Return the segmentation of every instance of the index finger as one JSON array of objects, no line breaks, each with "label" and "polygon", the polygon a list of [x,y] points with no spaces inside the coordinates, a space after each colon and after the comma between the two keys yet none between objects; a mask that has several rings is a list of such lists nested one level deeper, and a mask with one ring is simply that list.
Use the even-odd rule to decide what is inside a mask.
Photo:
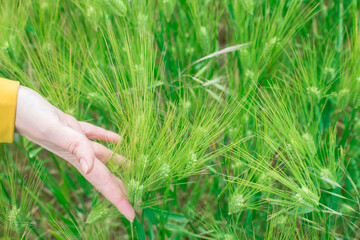
[{"label": "index finger", "polygon": [[113,143],[119,142],[121,141],[121,137],[120,135],[113,132],[94,125],[86,122],[79,122],[81,129],[86,136],[90,139],[94,140],[98,140],[110,142],[115,142]]}]

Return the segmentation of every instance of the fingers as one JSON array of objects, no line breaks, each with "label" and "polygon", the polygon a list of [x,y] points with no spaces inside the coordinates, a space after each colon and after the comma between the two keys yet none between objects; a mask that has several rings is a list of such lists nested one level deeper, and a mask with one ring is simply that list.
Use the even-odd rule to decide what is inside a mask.
[{"label": "fingers", "polygon": [[85,135],[89,138],[95,140],[105,141],[109,142],[113,142],[115,143],[121,141],[121,136],[111,131],[109,131],[91,124],[86,122],[79,122],[81,128]]},{"label": "fingers", "polygon": [[127,191],[122,181],[117,177],[115,177],[117,182],[118,183],[121,190],[123,194],[127,197],[128,196]]},{"label": "fingers", "polygon": [[89,174],[93,170],[94,166],[95,157],[95,153],[93,149],[91,141],[88,140],[86,136],[69,127],[65,127],[57,131],[62,132],[62,134],[58,135],[53,141],[55,144],[71,154],[75,156],[81,167],[83,174]]},{"label": "fingers", "polygon": [[[84,177],[96,188],[96,189],[116,207],[128,220],[132,222],[135,217],[135,213],[133,208],[126,197],[126,193],[123,192],[124,190],[121,180],[116,178],[106,167],[99,159],[95,159],[93,171]],[[75,167],[79,168],[78,163],[75,163]]]},{"label": "fingers", "polygon": [[[127,191],[122,181],[117,177],[116,178],[117,182],[118,182],[120,187],[122,191],[125,195],[125,196],[129,196],[127,194]],[[139,205],[141,204],[142,200],[141,198],[137,203]]]},{"label": "fingers", "polygon": [[96,157],[104,163],[106,163],[109,159],[114,158],[116,162],[120,164],[124,164],[126,159],[122,156],[118,154],[115,153],[109,149],[102,145],[96,142],[92,142],[92,146],[95,152]]}]

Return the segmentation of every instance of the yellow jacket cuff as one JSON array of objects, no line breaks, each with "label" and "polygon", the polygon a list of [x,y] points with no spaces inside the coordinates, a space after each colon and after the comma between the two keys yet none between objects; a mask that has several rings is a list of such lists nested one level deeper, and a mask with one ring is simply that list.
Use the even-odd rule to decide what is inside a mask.
[{"label": "yellow jacket cuff", "polygon": [[15,124],[15,119],[17,99],[17,95],[19,87],[19,82],[7,80],[0,77],[0,142],[7,142],[9,143],[13,141]]}]

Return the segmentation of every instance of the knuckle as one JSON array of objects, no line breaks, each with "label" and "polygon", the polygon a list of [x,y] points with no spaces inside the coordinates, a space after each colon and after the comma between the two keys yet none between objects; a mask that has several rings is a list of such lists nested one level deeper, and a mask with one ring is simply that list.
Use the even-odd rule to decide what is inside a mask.
[{"label": "knuckle", "polygon": [[67,121],[70,126],[74,126],[78,125],[78,123],[77,119],[69,115],[68,118],[68,120]]},{"label": "knuckle", "polygon": [[95,150],[95,155],[104,163],[108,162],[107,161],[106,155],[101,151],[97,150]]},{"label": "knuckle", "polygon": [[77,119],[70,115],[66,115],[63,119],[63,121],[62,119],[63,123],[70,127],[76,126],[78,123]]},{"label": "knuckle", "polygon": [[80,142],[75,140],[73,140],[69,142],[66,147],[66,151],[72,154],[72,155],[76,155],[77,152],[80,144]]},{"label": "knuckle", "polygon": [[[87,138],[79,134],[77,135],[76,135],[66,144],[66,148],[65,150],[73,155],[77,155],[78,154],[81,147],[82,145],[84,148],[84,144],[86,144]],[[91,151],[93,149],[91,148],[87,150]]]},{"label": "knuckle", "polygon": [[128,199],[122,195],[121,195],[115,200],[115,204],[113,205],[118,206],[122,206],[128,203]]}]

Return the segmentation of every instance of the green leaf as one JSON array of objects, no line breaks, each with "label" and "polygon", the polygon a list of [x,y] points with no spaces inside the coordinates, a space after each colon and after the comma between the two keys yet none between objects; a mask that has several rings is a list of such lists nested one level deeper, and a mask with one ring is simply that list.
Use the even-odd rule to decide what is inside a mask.
[{"label": "green leaf", "polygon": [[29,157],[32,158],[36,157],[43,149],[42,147],[38,147],[40,148],[33,149],[29,151]]},{"label": "green leaf", "polygon": [[134,222],[138,236],[138,238],[141,240],[145,240],[146,238],[145,239],[145,234],[141,221],[140,223],[136,217],[134,220]]}]

